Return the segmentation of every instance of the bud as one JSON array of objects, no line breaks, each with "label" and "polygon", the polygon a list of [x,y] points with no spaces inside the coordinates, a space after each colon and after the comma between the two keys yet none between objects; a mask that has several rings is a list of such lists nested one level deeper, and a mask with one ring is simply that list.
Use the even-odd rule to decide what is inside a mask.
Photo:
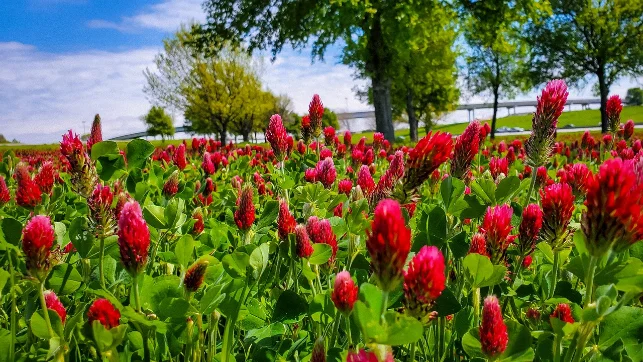
[{"label": "bud", "polygon": [[481,228],[485,235],[488,249],[491,253],[491,260],[495,263],[499,263],[504,258],[507,248],[513,241],[515,237],[510,235],[512,229],[511,220],[513,212],[512,208],[506,204],[490,207],[488,207]]},{"label": "bud", "polygon": [[334,164],[333,159],[329,157],[317,162],[316,169],[316,180],[321,182],[326,189],[330,188],[333,184],[336,178],[337,174]]},{"label": "bud", "polygon": [[50,195],[54,185],[57,175],[52,162],[50,161],[44,161],[34,179],[40,190],[43,193]]},{"label": "bud", "polygon": [[475,233],[472,237],[468,254],[478,254],[489,257],[489,252],[487,251],[486,238],[484,233]]},{"label": "bud", "polygon": [[352,311],[354,303],[358,300],[358,289],[351,277],[349,271],[343,271],[338,273],[335,280],[334,288],[331,295],[331,298],[335,306],[338,310],[346,315]]},{"label": "bud", "polygon": [[620,125],[620,114],[623,107],[621,99],[618,95],[614,95],[609,97],[606,104],[606,112],[608,120],[609,127],[612,134],[616,134],[618,132]]},{"label": "bud", "polygon": [[322,336],[316,340],[314,345],[313,348],[312,355],[310,361],[313,362],[326,362],[326,355],[324,343]]},{"label": "bud", "polygon": [[566,323],[574,323],[575,321],[572,315],[571,314],[571,310],[569,305],[564,303],[559,303],[556,307],[550,316],[550,318],[556,318]]},{"label": "bud", "polygon": [[502,314],[498,300],[495,296],[490,296],[485,299],[482,314],[482,321],[479,330],[480,340],[483,353],[491,358],[496,357],[504,352],[508,343],[508,337],[507,328],[503,320]]},{"label": "bud", "polygon": [[88,323],[91,325],[93,321],[98,320],[106,329],[110,329],[119,326],[120,313],[108,300],[103,298],[98,298],[100,299],[96,299],[90,307],[87,314],[88,319]]},{"label": "bud", "polygon": [[411,234],[402,215],[401,208],[398,202],[390,199],[385,199],[380,202],[375,209],[374,216],[371,226],[371,230],[367,232],[368,237],[366,244],[371,260],[371,264],[376,278],[381,289],[388,292],[394,290],[403,277],[403,268],[411,246],[410,242]]},{"label": "bud", "polygon": [[278,234],[281,240],[287,239],[288,235],[295,231],[296,222],[294,218],[289,209],[288,204],[283,198],[279,202],[279,212],[277,221],[278,229]]},{"label": "bud", "polygon": [[632,136],[634,132],[635,125],[633,121],[632,120],[628,120],[625,124],[623,130],[623,137],[625,140],[629,140]]},{"label": "bud", "polygon": [[165,183],[163,187],[163,194],[167,197],[171,198],[172,197],[178,193],[179,185],[179,171],[175,170],[170,176]]},{"label": "bud", "polygon": [[150,235],[148,227],[142,215],[141,209],[139,205],[136,201],[128,201],[123,207],[118,222],[118,239],[121,261],[124,267],[132,276],[135,276],[146,266],[150,242]]},{"label": "bud", "polygon": [[60,146],[60,151],[65,158],[70,163],[71,182],[74,190],[85,197],[89,197],[94,188],[98,178],[94,164],[90,157],[85,150],[81,141],[78,135],[69,130],[68,133],[63,135],[63,139]]},{"label": "bud", "polygon": [[5,181],[4,177],[0,175],[0,206],[10,201],[11,197],[10,193]]},{"label": "bud", "polygon": [[185,144],[181,143],[176,150],[173,157],[173,161],[175,165],[180,169],[178,170],[184,170],[187,165],[187,161],[185,153],[186,153],[186,148]]},{"label": "bud", "polygon": [[349,196],[352,189],[353,185],[352,181],[349,179],[344,179],[338,182],[338,192],[346,195]]},{"label": "bud", "polygon": [[41,279],[45,277],[51,266],[50,256],[55,238],[55,233],[48,216],[36,215],[29,220],[22,231],[22,247],[26,260],[26,267],[30,274],[36,278]]},{"label": "bud", "polygon": [[587,185],[592,175],[591,171],[589,169],[585,163],[576,163],[571,166],[565,173],[565,178],[566,182],[570,185],[574,194],[577,199],[581,199],[584,198],[587,192]]},{"label": "bud", "polygon": [[186,272],[183,280],[186,291],[191,292],[196,292],[200,288],[203,283],[205,275],[208,265],[208,261],[198,261],[188,268]]},{"label": "bud", "polygon": [[429,313],[435,301],[441,294],[445,287],[445,264],[443,254],[434,246],[423,246],[410,262],[407,270],[404,276],[404,286],[405,304],[410,314],[425,323],[429,323]]},{"label": "bud", "polygon": [[297,255],[301,258],[309,258],[312,254],[314,250],[310,241],[308,234],[304,225],[297,225],[295,228],[296,241],[296,245]]},{"label": "bud", "polygon": [[15,198],[16,198],[16,203],[21,206],[27,208],[33,208],[41,202],[41,191],[35,181],[33,181],[25,164],[21,163],[16,166],[14,173],[14,177],[17,182],[17,186]]},{"label": "bud", "polygon": [[250,184],[246,184],[242,190],[241,194],[237,200],[237,209],[234,214],[235,222],[239,229],[245,231],[251,228],[255,220],[255,207],[253,202],[254,192],[253,188]]},{"label": "bud", "polygon": [[450,172],[453,177],[463,180],[466,180],[470,172],[470,166],[479,149],[480,143],[479,139],[480,135],[480,123],[475,119],[474,121],[470,123],[462,134],[457,137],[454,148],[453,157],[451,160],[451,167]]},{"label": "bud", "polygon": [[60,301],[54,291],[48,290],[43,293],[43,294],[47,308],[56,312],[59,316],[62,322],[65,323],[67,314],[66,310],[64,306]]},{"label": "bud", "polygon": [[362,165],[358,171],[357,182],[361,189],[366,195],[370,195],[375,188],[375,184],[369,169],[367,165]]},{"label": "bud", "polygon": [[521,222],[519,228],[519,242],[520,240],[519,248],[522,255],[528,255],[534,250],[542,225],[542,211],[538,204],[530,204],[523,210]]},{"label": "bud", "polygon": [[111,206],[113,201],[113,195],[109,186],[104,186],[97,184],[91,196],[87,201],[90,212],[89,213],[90,220],[99,233],[103,235],[111,234],[115,226],[115,213]]},{"label": "bud", "polygon": [[206,152],[205,152],[203,157],[203,161],[202,162],[201,167],[203,171],[206,176],[212,175],[216,171],[214,163],[212,162],[210,153]]},{"label": "bud", "polygon": [[196,208],[198,209],[195,209],[192,215],[192,217],[195,221],[192,232],[195,235],[199,235],[204,229],[204,225],[203,214],[200,208]]},{"label": "bud", "polygon": [[316,168],[310,168],[305,170],[304,176],[307,182],[311,182],[312,183],[316,182],[317,176],[317,172]]},{"label": "bud", "polygon": [[281,117],[277,113],[276,115],[271,116],[268,127],[266,131],[266,139],[270,144],[273,151],[278,160],[282,160],[286,157],[288,150],[288,138],[287,132],[283,124]]},{"label": "bud", "polygon": [[528,158],[527,163],[534,168],[545,164],[550,157],[552,145],[554,141],[558,119],[563,110],[567,100],[568,95],[567,86],[563,80],[552,80],[547,84],[540,97],[537,98],[537,109],[532,119],[532,131],[530,137],[525,143],[525,150]]},{"label": "bud", "polygon": [[571,187],[567,184],[556,183],[546,187],[540,192],[543,217],[543,226],[541,230],[541,239],[549,243],[554,250],[559,250],[564,247],[567,240],[570,234],[568,227],[570,221],[574,210],[574,203],[575,199]]},{"label": "bud", "polygon": [[[301,135],[304,143],[307,144],[309,143],[312,137],[312,129],[310,117],[306,115],[302,117],[301,126]],[[305,153],[300,151],[301,154]]]},{"label": "bud", "polygon": [[508,162],[507,158],[503,158],[491,157],[489,161],[489,169],[493,178],[496,182],[500,181],[499,178],[501,176],[508,176]]},{"label": "bud", "polygon": [[92,124],[90,136],[87,141],[87,150],[91,153],[92,146],[95,144],[103,141],[102,134],[101,119],[99,115],[100,114],[96,114]]},{"label": "bud", "polygon": [[324,107],[319,95],[315,94],[312,99],[309,105],[309,112],[310,122],[312,134],[316,139],[321,135],[322,127],[322,120],[324,111]]}]

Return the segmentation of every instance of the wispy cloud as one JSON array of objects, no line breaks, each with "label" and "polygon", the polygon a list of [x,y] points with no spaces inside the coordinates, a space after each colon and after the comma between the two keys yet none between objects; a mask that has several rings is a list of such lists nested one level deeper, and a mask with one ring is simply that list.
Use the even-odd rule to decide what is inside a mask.
[{"label": "wispy cloud", "polygon": [[192,22],[201,22],[205,21],[205,15],[201,7],[202,0],[163,0],[162,2],[147,7],[137,14],[130,16],[123,16],[120,21],[114,22],[101,19],[90,20],[87,24],[88,27],[93,28],[113,29],[122,32],[134,32],[141,29],[152,29],[161,31],[170,32],[177,30],[181,24]]}]

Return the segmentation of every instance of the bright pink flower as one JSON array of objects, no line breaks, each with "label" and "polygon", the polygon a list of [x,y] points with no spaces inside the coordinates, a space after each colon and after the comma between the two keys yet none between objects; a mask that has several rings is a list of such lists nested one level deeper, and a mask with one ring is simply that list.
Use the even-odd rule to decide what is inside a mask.
[{"label": "bright pink flower", "polygon": [[345,131],[343,138],[343,142],[346,147],[348,148],[352,146],[352,136],[351,132],[347,130],[348,131]]},{"label": "bright pink flower", "polygon": [[241,194],[237,201],[237,209],[234,214],[235,222],[239,229],[245,231],[251,228],[255,220],[255,207],[253,201],[254,191],[251,185],[247,184],[242,190]]},{"label": "bright pink flower", "polygon": [[548,242],[554,249],[563,246],[569,233],[567,229],[574,210],[574,203],[575,199],[571,187],[567,184],[556,183],[546,187],[540,191],[543,216],[543,226],[541,230],[541,239]]},{"label": "bright pink flower", "polygon": [[451,168],[450,172],[453,177],[463,179],[468,175],[471,163],[479,150],[480,143],[479,139],[480,135],[480,123],[476,120],[475,120],[469,124],[465,130],[456,140],[453,153],[453,157],[451,160]]},{"label": "bright pink flower", "polygon": [[360,187],[362,191],[365,195],[369,195],[373,191],[375,187],[375,183],[373,179],[369,169],[367,165],[362,165],[359,170],[358,173],[357,183]]},{"label": "bright pink flower", "polygon": [[309,258],[312,254],[314,250],[310,241],[308,234],[304,225],[298,225],[295,227],[296,245],[297,255],[301,258]]},{"label": "bright pink flower", "polygon": [[338,248],[336,236],[333,231],[329,220],[325,219],[320,220],[315,216],[311,216],[308,220],[306,226],[306,230],[311,240],[315,243],[324,243],[330,245],[332,249],[332,255],[329,261],[329,264],[332,264],[335,260],[336,255]]},{"label": "bright pink flower", "polygon": [[39,170],[34,179],[34,180],[40,189],[42,193],[48,194],[50,195],[54,185],[55,181],[58,177],[53,164],[51,161],[44,161]]},{"label": "bright pink flower", "polygon": [[538,236],[542,227],[542,211],[538,204],[530,204],[523,210],[521,222],[519,228],[519,240],[520,242],[519,247],[522,255],[526,255],[530,253],[534,250]]},{"label": "bright pink flower", "polygon": [[208,261],[197,261],[191,266],[186,270],[184,278],[184,285],[185,289],[189,292],[196,292],[200,288],[203,283],[205,275],[208,265]]},{"label": "bright pink flower", "polygon": [[173,161],[175,165],[180,169],[178,170],[184,170],[187,164],[187,161],[185,153],[186,152],[186,148],[185,144],[181,143],[176,150],[173,157]]},{"label": "bright pink flower", "polygon": [[632,136],[634,132],[635,125],[633,121],[632,120],[628,120],[625,124],[623,130],[623,137],[625,140],[629,140]]},{"label": "bright pink flower", "polygon": [[529,268],[531,265],[533,261],[533,259],[531,255],[528,255],[524,257],[522,261],[522,266],[525,268]]},{"label": "bright pink flower", "polygon": [[266,131],[266,139],[270,144],[273,151],[275,155],[279,160],[283,160],[287,154],[288,148],[288,141],[287,139],[288,135],[281,118],[278,114],[274,114],[270,119],[268,127]]},{"label": "bright pink flower", "polygon": [[331,295],[331,298],[336,308],[342,313],[347,314],[351,312],[354,304],[358,298],[358,288],[353,281],[349,272],[347,271],[343,271],[337,274],[334,285],[334,288]]},{"label": "bright pink flower", "polygon": [[5,181],[4,177],[0,175],[0,205],[7,203],[10,201],[11,197],[10,193]]},{"label": "bright pink flower", "polygon": [[73,133],[71,129],[68,132],[62,136],[62,141],[60,145],[60,151],[62,155],[66,157],[73,166],[76,161],[76,157],[84,152],[82,141],[78,135]]},{"label": "bright pink flower", "polygon": [[309,105],[309,112],[310,122],[312,133],[314,137],[318,137],[321,133],[322,123],[322,119],[324,112],[324,107],[319,95],[315,94],[312,99]]},{"label": "bright pink flower", "polygon": [[591,172],[585,163],[576,163],[571,166],[565,173],[565,179],[566,183],[572,187],[573,192],[577,198],[581,198],[585,196],[587,192],[587,184],[590,180],[592,174]]},{"label": "bright pink flower", "polygon": [[378,150],[382,147],[383,142],[385,139],[383,134],[379,132],[375,132],[373,136],[373,147]]},{"label": "bright pink flower", "polygon": [[480,340],[482,348],[482,352],[488,356],[493,358],[503,353],[507,347],[508,341],[508,337],[507,328],[504,322],[501,309],[498,300],[495,296],[490,296],[485,299],[482,314],[482,321],[479,330]]},{"label": "bright pink flower", "polygon": [[358,351],[349,350],[347,357],[346,362],[393,362],[395,361],[389,346],[389,349],[385,351],[385,355],[378,358],[378,354],[372,351],[368,351],[361,349]]},{"label": "bright pink flower", "polygon": [[214,163],[212,162],[210,153],[206,152],[205,151],[203,158],[203,160],[201,166],[202,169],[207,176],[212,175],[216,171]]},{"label": "bright pink flower", "polygon": [[87,202],[89,209],[89,213],[90,219],[98,230],[100,228],[103,233],[111,233],[115,223],[115,216],[114,211],[111,206],[113,201],[114,196],[109,186],[103,186],[98,183]]},{"label": "bright pink flower", "polygon": [[333,145],[335,137],[335,129],[331,126],[326,126],[323,131],[325,140],[325,146],[329,146]]},{"label": "bright pink flower", "polygon": [[614,95],[609,97],[606,104],[606,112],[610,129],[613,134],[617,133],[620,125],[620,114],[623,107],[621,99],[618,95]]},{"label": "bright pink flower", "polygon": [[550,318],[556,318],[564,322],[569,323],[574,323],[575,321],[571,313],[571,310],[569,305],[564,303],[559,303],[556,307],[550,316]]},{"label": "bright pink flower", "polygon": [[141,209],[139,205],[136,201],[129,201],[123,207],[118,222],[118,241],[120,252],[121,261],[125,269],[132,275],[136,275],[146,266],[150,243],[150,235],[148,227],[142,215]]},{"label": "bright pink flower", "polygon": [[481,233],[475,233],[472,237],[470,245],[469,254],[478,254],[489,257],[489,254],[487,250],[486,238],[485,234]]},{"label": "bright pink flower", "polygon": [[368,237],[366,244],[368,250],[371,258],[371,264],[376,278],[381,289],[385,291],[390,291],[394,290],[403,278],[403,268],[411,246],[411,233],[403,216],[400,205],[396,200],[386,199],[380,202],[375,209],[374,216],[371,226],[371,230],[367,232]]},{"label": "bright pink flower", "polygon": [[305,172],[304,176],[307,182],[311,182],[312,183],[316,182],[317,178],[317,172],[316,168],[308,168],[310,169],[306,169]]},{"label": "bright pink flower", "polygon": [[640,164],[643,159],[640,155],[636,161],[623,161],[619,158],[607,160],[601,165],[597,174],[590,178],[585,204],[586,210],[582,216],[581,226],[587,240],[587,247],[591,255],[599,257],[603,255],[611,248],[618,252],[626,249],[633,244],[643,238],[643,182],[640,171]]},{"label": "bright pink flower", "polygon": [[92,124],[90,136],[87,141],[87,148],[88,152],[91,152],[92,146],[95,144],[103,141],[102,134],[101,119],[99,115],[100,114],[96,114]]},{"label": "bright pink flower", "polygon": [[319,161],[316,166],[316,180],[321,182],[325,188],[331,188],[336,178],[337,174],[332,157],[328,157]]},{"label": "bright pink flower", "polygon": [[440,296],[445,287],[445,262],[442,253],[434,246],[423,246],[410,262],[407,270],[404,275],[404,290],[406,306],[413,315],[419,318],[426,317],[435,300]]},{"label": "bright pink flower", "polygon": [[195,235],[199,235],[204,229],[204,223],[203,214],[200,208],[198,208],[193,212],[192,217],[195,221],[192,232]]},{"label": "bright pink flower", "polygon": [[339,193],[344,193],[342,194],[350,195],[353,185],[352,181],[349,179],[344,179],[338,182],[338,189]]},{"label": "bright pink flower", "polygon": [[29,220],[22,231],[22,247],[26,260],[26,266],[28,271],[34,276],[39,278],[44,276],[51,266],[50,259],[51,250],[55,239],[55,233],[49,217],[41,215],[36,215]]},{"label": "bright pink flower", "polygon": [[408,190],[414,190],[425,182],[436,169],[449,158],[453,147],[452,136],[448,133],[443,133],[438,132],[434,133],[430,133],[419,141],[413,149],[409,153],[405,178],[405,185]]},{"label": "bright pink flower", "polygon": [[488,249],[491,250],[492,257],[492,261],[499,262],[504,255],[506,250],[513,240],[514,239],[510,235],[512,229],[511,220],[513,212],[512,208],[506,204],[490,207],[488,207],[481,228],[485,235]]},{"label": "bright pink flower", "polygon": [[17,182],[17,187],[15,196],[17,205],[27,208],[33,208],[41,202],[41,191],[37,184],[30,176],[28,168],[25,164],[18,164],[14,172],[14,177]]},{"label": "bright pink flower", "polygon": [[532,120],[532,130],[530,138],[525,143],[525,148],[528,159],[528,165],[535,167],[544,165],[550,156],[557,126],[558,119],[563,110],[567,100],[568,95],[567,86],[563,80],[552,80],[546,86],[541,95],[537,100],[537,108]]},{"label": "bright pink flower", "polygon": [[167,197],[172,197],[178,193],[179,187],[179,172],[175,170],[166,181],[164,184],[163,189],[163,194]]},{"label": "bright pink flower", "polygon": [[[216,187],[216,185],[215,185],[210,177],[207,177],[205,183],[203,190],[203,195],[207,197],[208,196],[209,196],[215,191]],[[178,183],[177,181],[177,185],[178,187]]]},{"label": "bright pink flower", "polygon": [[67,312],[64,306],[58,298],[54,291],[48,290],[43,293],[45,301],[47,308],[56,312],[60,318],[63,324],[66,320]]},{"label": "bright pink flower", "polygon": [[279,210],[277,222],[278,228],[278,234],[281,239],[286,239],[289,235],[295,231],[296,222],[294,218],[289,209],[288,204],[283,198],[279,202]]},{"label": "bright pink flower", "polygon": [[119,326],[120,312],[107,299],[100,298],[96,299],[90,307],[87,314],[88,319],[88,323],[91,325],[93,321],[98,320],[106,329],[110,329]]},{"label": "bright pink flower", "polygon": [[489,161],[489,169],[494,180],[497,180],[500,175],[502,174],[506,176],[508,175],[508,162],[507,158],[503,158],[491,157]]}]

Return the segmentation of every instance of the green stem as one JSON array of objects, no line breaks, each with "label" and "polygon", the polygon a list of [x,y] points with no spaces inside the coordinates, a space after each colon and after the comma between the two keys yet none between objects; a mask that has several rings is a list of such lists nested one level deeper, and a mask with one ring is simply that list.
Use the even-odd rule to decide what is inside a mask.
[{"label": "green stem", "polygon": [[389,292],[387,291],[382,291],[382,298],[381,317],[381,322],[384,322],[385,318],[385,314],[387,310],[388,304]]},{"label": "green stem", "polygon": [[[222,350],[223,358],[223,362],[229,362],[229,357],[231,353],[234,341],[234,330],[241,306],[241,302],[239,304],[232,314],[226,321],[226,325],[224,330]],[[247,282],[243,288],[239,300],[243,301],[245,298],[246,291],[248,287]]]},{"label": "green stem", "polygon": [[137,274],[134,278],[134,283],[133,283],[135,303],[136,308],[137,312],[141,313],[142,309],[141,308],[140,296],[139,289],[139,283],[138,276]]},{"label": "green stem", "polygon": [[584,348],[593,328],[589,328],[588,332],[582,334],[579,339],[575,350],[574,355],[572,362],[576,362],[580,361],[581,357],[582,357]]},{"label": "green stem", "polygon": [[410,347],[410,362],[414,362],[415,361],[415,357],[416,343],[418,342],[413,342]]},{"label": "green stem", "polygon": [[557,333],[555,336],[553,348],[554,348],[554,362],[560,362],[561,354],[561,339],[559,335]]},{"label": "green stem", "polygon": [[558,251],[554,251],[554,260],[552,272],[551,288],[549,292],[548,298],[553,298],[554,294],[555,294],[556,284],[558,277],[558,273],[560,266],[560,252]]},{"label": "green stem", "polygon": [[348,344],[348,349],[350,350],[352,347],[351,328],[350,323],[350,316],[348,315],[346,315],[344,319],[345,319],[346,323],[347,336]]},{"label": "green stem", "polygon": [[334,348],[336,344],[336,340],[339,328],[341,314],[339,310],[337,310],[335,317],[333,328],[330,341],[329,348]]},{"label": "green stem", "polygon": [[100,240],[99,261],[99,272],[100,284],[103,289],[106,289],[104,273],[104,260],[103,262],[104,256],[104,237],[105,236],[101,235]]},{"label": "green stem", "polygon": [[477,327],[479,323],[480,317],[480,288],[475,288],[473,292],[473,298],[474,318],[474,327]]},{"label": "green stem", "polygon": [[142,333],[143,342],[144,356],[144,361],[151,361],[151,355],[149,345],[149,338],[148,331],[144,330],[144,333]]},{"label": "green stem", "polygon": [[534,166],[532,170],[531,177],[530,187],[528,191],[527,197],[524,204],[523,205],[523,210],[524,210],[531,200],[531,196],[534,190],[537,177],[537,171],[538,167]]},{"label": "green stem", "polygon": [[10,284],[11,303],[11,322],[10,326],[11,332],[11,339],[9,351],[9,362],[14,360],[15,347],[16,339],[16,333],[17,317],[16,312],[17,308],[16,303],[15,289],[14,278],[14,271],[12,259],[12,253],[11,249],[7,249],[8,254],[7,254],[9,261]]},{"label": "green stem", "polygon": [[594,276],[598,260],[598,257],[591,256],[590,258],[588,270],[585,281],[586,287],[586,291],[583,306],[586,307],[592,302],[593,296],[593,286]]},{"label": "green stem", "polygon": [[44,296],[44,281],[42,281],[40,285],[40,293],[39,297],[45,320],[50,338],[54,338],[54,333],[49,316],[48,310]]}]

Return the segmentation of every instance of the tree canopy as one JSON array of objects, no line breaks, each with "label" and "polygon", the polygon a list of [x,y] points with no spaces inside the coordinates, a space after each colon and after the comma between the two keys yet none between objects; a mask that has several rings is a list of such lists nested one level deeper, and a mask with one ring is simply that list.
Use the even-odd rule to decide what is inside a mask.
[{"label": "tree canopy", "polygon": [[160,135],[164,139],[169,136],[173,136],[175,132],[172,118],[168,115],[162,107],[156,106],[152,106],[148,113],[141,118],[148,127],[147,130],[148,134],[153,136]]}]

